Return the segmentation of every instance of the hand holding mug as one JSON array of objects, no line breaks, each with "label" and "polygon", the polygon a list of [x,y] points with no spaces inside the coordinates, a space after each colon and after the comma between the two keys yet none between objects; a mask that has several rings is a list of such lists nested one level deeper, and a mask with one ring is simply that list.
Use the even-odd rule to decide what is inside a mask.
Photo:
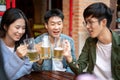
[{"label": "hand holding mug", "polygon": [[65,40],[64,43],[64,48],[63,55],[66,59],[68,62],[72,62],[71,49],[71,48],[70,44],[68,40]]},{"label": "hand holding mug", "polygon": [[17,48],[16,53],[20,58],[24,58],[22,57],[26,56],[27,52],[27,46],[22,44],[23,45],[21,45]]},{"label": "hand holding mug", "polygon": [[39,54],[38,54],[36,49],[35,46],[34,38],[27,38],[29,39],[25,39],[24,42],[24,43],[27,47],[27,55],[31,62],[34,62],[39,60]]}]

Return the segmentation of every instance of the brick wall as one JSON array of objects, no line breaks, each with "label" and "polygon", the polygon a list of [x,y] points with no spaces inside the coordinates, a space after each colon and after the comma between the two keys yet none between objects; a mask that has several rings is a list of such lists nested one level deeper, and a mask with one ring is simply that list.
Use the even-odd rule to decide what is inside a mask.
[{"label": "brick wall", "polygon": [[[113,9],[114,9],[114,10],[116,13],[116,4],[117,0],[73,0],[73,1],[72,5],[73,3],[72,10],[73,10],[72,15],[72,33],[71,31],[72,35],[72,39],[73,38],[75,42],[76,53],[77,59],[79,54],[79,50],[78,47],[79,49],[79,44],[83,44],[81,43],[79,43],[79,37],[78,33],[82,32],[86,32],[86,30],[84,26],[83,27],[83,22],[84,20],[82,14],[83,14],[83,10],[90,4],[96,2],[103,2],[109,6]],[[65,16],[64,22],[64,26],[63,33],[67,34],[68,36],[69,34],[69,10],[70,6],[68,5],[70,5],[69,1],[71,0],[63,0],[63,12]],[[115,27],[115,22],[116,14],[115,12],[114,14],[113,21],[111,26],[113,30]]]}]

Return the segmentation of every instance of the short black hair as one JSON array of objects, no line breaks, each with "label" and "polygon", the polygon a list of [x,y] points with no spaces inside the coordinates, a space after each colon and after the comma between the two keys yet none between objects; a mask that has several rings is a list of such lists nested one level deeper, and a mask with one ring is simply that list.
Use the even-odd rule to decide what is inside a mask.
[{"label": "short black hair", "polygon": [[47,11],[45,15],[44,14],[44,19],[45,23],[48,23],[49,18],[50,18],[54,16],[60,17],[62,20],[63,22],[64,16],[61,10],[57,9],[53,9],[48,11]]},{"label": "short black hair", "polygon": [[107,5],[101,2],[97,2],[99,3],[94,3],[90,5],[85,9],[83,13],[84,19],[85,19],[91,16],[91,17],[95,17],[96,18],[100,21],[105,18],[106,20],[107,18],[107,25],[105,25],[109,28],[112,20],[112,16],[113,12]]}]

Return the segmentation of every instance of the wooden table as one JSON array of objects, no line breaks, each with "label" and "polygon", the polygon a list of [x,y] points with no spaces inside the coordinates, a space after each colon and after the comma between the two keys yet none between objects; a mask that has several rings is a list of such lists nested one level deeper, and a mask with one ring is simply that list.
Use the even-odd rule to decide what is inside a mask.
[{"label": "wooden table", "polygon": [[41,71],[37,72],[32,72],[28,75],[26,75],[20,78],[19,80],[75,80],[75,75],[70,73],[59,71]]}]

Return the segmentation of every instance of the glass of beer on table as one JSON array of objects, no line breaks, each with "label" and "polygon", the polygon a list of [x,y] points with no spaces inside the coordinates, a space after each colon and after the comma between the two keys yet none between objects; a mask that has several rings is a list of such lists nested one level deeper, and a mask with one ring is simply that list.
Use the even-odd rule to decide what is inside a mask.
[{"label": "glass of beer on table", "polygon": [[40,55],[40,59],[50,59],[51,57],[51,52],[50,45],[49,36],[45,35],[46,36],[43,36],[42,40],[41,51]]},{"label": "glass of beer on table", "polygon": [[62,60],[63,58],[63,50],[64,42],[63,41],[64,39],[60,37],[59,38],[55,38],[54,53],[53,58],[53,59],[58,60]]},{"label": "glass of beer on table", "polygon": [[36,48],[35,50],[35,45],[34,38],[29,38],[27,39],[26,40],[25,38],[24,43],[27,47],[27,55],[29,59],[31,62],[35,62],[39,60],[39,53],[38,55]]}]

